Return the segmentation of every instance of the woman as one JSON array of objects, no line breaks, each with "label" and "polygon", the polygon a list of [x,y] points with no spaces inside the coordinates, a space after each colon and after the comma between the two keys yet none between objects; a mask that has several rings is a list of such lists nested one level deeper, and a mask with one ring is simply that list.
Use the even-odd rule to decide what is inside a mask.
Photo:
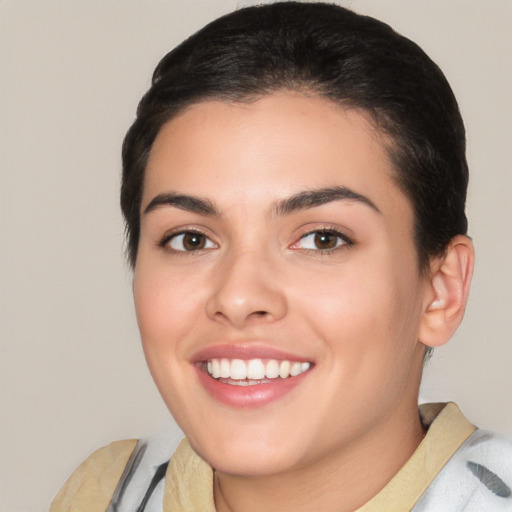
[{"label": "woman", "polygon": [[464,211],[467,182],[464,127],[452,91],[438,67],[417,46],[381,23],[332,5],[289,2],[241,10],[214,21],[163,58],[124,142],[121,204],[127,227],[129,260],[134,270],[134,300],[147,362],[165,403],[188,438],[175,450],[164,441],[116,443],[94,454],[73,476],[54,502],[53,510],[81,509],[190,511],[321,510],[509,510],[511,501],[510,443],[475,429],[453,404],[432,404],[417,411],[418,393],[424,359],[432,348],[446,343],[462,321],[472,274],[474,255]]}]

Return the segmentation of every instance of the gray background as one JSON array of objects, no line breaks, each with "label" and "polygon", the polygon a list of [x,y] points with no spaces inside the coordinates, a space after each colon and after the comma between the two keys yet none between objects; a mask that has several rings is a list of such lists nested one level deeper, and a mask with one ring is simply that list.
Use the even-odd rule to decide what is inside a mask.
[{"label": "gray background", "polygon": [[[131,301],[131,277],[122,259],[122,222],[117,208],[121,141],[156,63],[170,48],[211,19],[247,3],[232,0],[106,1],[8,1],[0,2],[0,136],[1,352],[0,511],[5,512],[33,512],[46,510],[51,499],[71,470],[94,449],[116,439],[144,436],[164,428],[172,422],[145,367]],[[512,434],[512,407],[510,365],[512,358],[512,198],[512,2],[508,0],[356,0],[339,2],[382,19],[416,41],[441,65],[453,86],[466,121],[472,178],[468,209],[477,255],[476,273],[466,319],[453,341],[437,351],[427,370],[422,393],[422,400],[455,400],[476,424]]]}]

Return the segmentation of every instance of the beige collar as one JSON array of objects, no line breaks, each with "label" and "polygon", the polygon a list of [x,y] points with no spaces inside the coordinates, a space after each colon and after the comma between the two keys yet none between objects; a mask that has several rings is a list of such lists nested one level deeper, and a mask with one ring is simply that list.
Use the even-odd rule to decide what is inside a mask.
[{"label": "beige collar", "polygon": [[[424,426],[428,428],[428,433],[411,457],[400,470],[376,496],[360,508],[356,512],[393,512],[411,509],[449,459],[476,428],[463,415],[454,403],[420,405],[420,415]],[[213,489],[213,469],[194,452],[187,440],[183,440],[170,461],[167,471],[164,494],[164,511],[181,512],[215,512]]]}]

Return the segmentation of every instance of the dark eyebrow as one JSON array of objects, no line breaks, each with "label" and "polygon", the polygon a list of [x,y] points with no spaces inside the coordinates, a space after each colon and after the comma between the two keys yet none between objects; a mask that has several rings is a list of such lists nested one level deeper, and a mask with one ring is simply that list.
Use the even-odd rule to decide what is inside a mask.
[{"label": "dark eyebrow", "polygon": [[162,206],[167,206],[174,207],[191,212],[209,216],[220,216],[218,211],[210,200],[179,193],[168,192],[166,193],[160,194],[153,198],[146,208],[145,208],[143,213],[146,214]]},{"label": "dark eyebrow", "polygon": [[275,213],[278,215],[286,215],[297,211],[315,207],[334,201],[341,200],[350,200],[362,203],[370,207],[377,212],[381,213],[377,206],[368,198],[346,187],[330,187],[313,190],[309,190],[301,192],[278,202],[275,207]]},{"label": "dark eyebrow", "polygon": [[[339,200],[351,200],[360,202],[370,207],[379,213],[381,213],[377,206],[368,198],[345,187],[330,187],[313,190],[303,191],[276,203],[274,209],[275,215],[286,215],[296,211],[316,207],[331,202]],[[155,196],[142,213],[146,214],[162,206],[169,206],[196,213],[209,216],[220,216],[218,210],[210,200],[189,195],[172,192],[168,192]]]}]

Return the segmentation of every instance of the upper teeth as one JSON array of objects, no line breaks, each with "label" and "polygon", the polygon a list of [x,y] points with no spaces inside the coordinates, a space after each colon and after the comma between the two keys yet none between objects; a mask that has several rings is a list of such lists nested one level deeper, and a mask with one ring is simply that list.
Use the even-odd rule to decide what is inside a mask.
[{"label": "upper teeth", "polygon": [[215,378],[222,378],[238,380],[248,379],[252,380],[273,379],[278,377],[285,378],[298,375],[310,369],[310,362],[293,362],[285,360],[280,361],[271,359],[265,363],[260,359],[254,359],[248,360],[223,358],[221,359],[213,359],[207,362],[207,370],[210,375]]}]

